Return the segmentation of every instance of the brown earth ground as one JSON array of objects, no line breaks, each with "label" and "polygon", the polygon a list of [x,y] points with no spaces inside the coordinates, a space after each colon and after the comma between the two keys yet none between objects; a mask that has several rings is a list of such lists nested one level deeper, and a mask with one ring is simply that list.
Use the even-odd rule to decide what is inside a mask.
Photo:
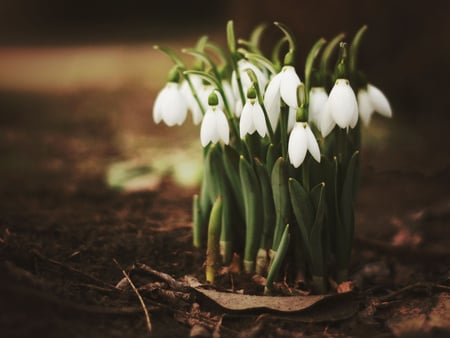
[{"label": "brown earth ground", "polygon": [[[137,269],[135,263],[142,263],[177,279],[189,274],[202,276],[203,252],[198,252],[191,246],[191,197],[198,187],[178,185],[169,175],[159,176],[129,191],[117,191],[107,184],[107,172],[115,162],[137,159],[157,164],[160,154],[153,151],[159,147],[178,151],[196,143],[198,129],[187,126],[170,129],[152,124],[151,115],[153,98],[162,81],[148,88],[136,85],[105,90],[84,89],[56,94],[4,90],[0,95],[1,108],[0,119],[0,272],[0,337],[148,337],[145,318],[135,293],[128,288],[117,288],[116,284],[123,278],[122,269],[129,272],[138,287],[161,279]],[[357,305],[351,315],[320,320],[311,315],[308,320],[298,320],[261,310],[234,313],[216,305],[197,294],[171,297],[155,285],[140,292],[149,310],[154,337],[188,337],[194,331],[206,326],[197,336],[208,336],[214,329],[223,336],[275,337],[406,336],[449,336],[450,330],[449,262],[450,258],[450,174],[448,144],[444,137],[449,120],[438,123],[424,115],[410,117],[403,113],[388,121],[376,118],[370,130],[365,130],[361,186],[357,209],[357,233],[350,276],[357,286],[355,293]]]}]

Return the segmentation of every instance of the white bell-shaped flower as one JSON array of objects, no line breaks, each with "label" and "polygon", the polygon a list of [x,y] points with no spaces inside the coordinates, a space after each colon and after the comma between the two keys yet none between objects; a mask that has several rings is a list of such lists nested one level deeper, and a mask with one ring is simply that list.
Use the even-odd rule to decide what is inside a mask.
[{"label": "white bell-shaped flower", "polygon": [[356,96],[347,79],[337,79],[320,114],[321,115],[319,126],[323,137],[326,137],[333,129],[336,124],[341,128],[345,129],[349,128],[353,128],[356,126],[358,119],[358,106]]},{"label": "white bell-shaped flower", "polygon": [[229,144],[229,127],[227,119],[225,114],[222,108],[218,104],[218,99],[217,94],[214,93],[210,95],[215,95],[215,104],[211,104],[205,113],[204,117],[201,125],[200,136],[202,146],[205,147],[211,142],[216,143],[221,139],[225,144]]},{"label": "white bell-shaped flower", "polygon": [[326,102],[328,98],[328,95],[324,87],[312,87],[309,94],[309,113],[308,117],[309,123],[313,123],[317,126],[319,126],[320,120],[320,115]]},{"label": "white bell-shaped flower", "polygon": [[319,146],[317,140],[308,124],[304,122],[296,122],[292,131],[289,138],[288,145],[288,152],[290,163],[297,169],[303,162],[305,158],[308,151],[317,162],[320,162],[320,151]]},{"label": "white bell-shaped flower", "polygon": [[153,109],[153,116],[154,122],[158,124],[162,121],[168,126],[181,125],[186,118],[188,108],[186,100],[184,96],[181,91],[180,86],[175,82],[168,82],[162,90],[158,94],[154,102]]},{"label": "white bell-shaped flower", "polygon": [[294,67],[290,65],[282,67],[282,70],[271,79],[266,89],[264,96],[264,104],[266,108],[272,128],[276,130],[280,112],[280,98],[291,108],[298,109],[297,90],[298,86],[302,83],[296,72]]},{"label": "white bell-shaped flower", "polygon": [[359,113],[362,120],[365,126],[369,125],[371,118],[374,112],[377,112],[381,115],[387,117],[392,117],[392,110],[388,100],[381,90],[374,86],[369,84],[364,88],[359,90],[357,97],[359,109]]},{"label": "white bell-shaped flower", "polygon": [[253,134],[256,130],[260,136],[263,137],[267,134],[267,128],[263,110],[260,104],[254,99],[247,99],[247,101],[242,109],[242,113],[240,119],[240,137],[244,138],[246,134]]},{"label": "white bell-shaped flower", "polygon": [[221,81],[223,92],[224,90],[225,97],[230,108],[231,109],[233,109],[236,105],[236,99],[234,95],[233,90],[229,81],[225,80],[223,80]]},{"label": "white bell-shaped flower", "polygon": [[[251,69],[255,74],[257,78],[259,87],[262,91],[264,89],[267,83],[268,79],[266,74],[259,68],[255,65],[249,61],[244,59],[238,60],[238,69],[241,83],[243,91],[243,93],[247,93],[247,92],[253,84],[251,79],[246,70]],[[234,96],[236,99],[240,98],[240,92],[236,74],[233,70],[231,82]]]}]

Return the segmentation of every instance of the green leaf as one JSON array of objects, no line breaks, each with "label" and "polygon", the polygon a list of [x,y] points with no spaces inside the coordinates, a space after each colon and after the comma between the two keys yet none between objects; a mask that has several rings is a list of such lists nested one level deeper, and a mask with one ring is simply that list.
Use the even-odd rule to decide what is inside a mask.
[{"label": "green leaf", "polygon": [[224,183],[221,188],[222,206],[222,218],[221,222],[220,243],[220,254],[222,258],[222,262],[225,264],[229,264],[231,260],[232,256],[233,227],[234,219],[236,218],[236,214],[233,209],[234,209],[234,205],[229,182],[226,182],[226,178],[224,176]]},{"label": "green leaf", "polygon": [[309,241],[311,246],[312,252],[312,265],[313,275],[318,276],[324,276],[325,272],[324,249],[324,238],[323,234],[326,211],[325,183],[320,184],[320,193],[316,210],[316,214],[313,227],[311,231]]},{"label": "green leaf", "polygon": [[276,215],[276,223],[272,248],[275,251],[277,251],[284,227],[288,222],[289,216],[290,206],[288,182],[288,167],[286,162],[283,157],[279,157],[275,163],[272,170],[271,179],[273,194],[274,203]]},{"label": "green leaf", "polygon": [[222,211],[222,200],[219,195],[214,203],[214,204],[212,209],[208,226],[208,237],[206,257],[206,280],[209,282],[214,283],[215,276],[218,268],[220,259],[219,244],[219,239],[221,227]]},{"label": "green leaf", "polygon": [[215,202],[221,191],[222,171],[220,164],[222,160],[221,157],[221,150],[219,145],[213,144],[209,147],[205,161],[205,170],[204,174],[207,182],[206,186],[208,195],[210,199],[211,204]]},{"label": "green leaf", "polygon": [[268,244],[273,238],[273,234],[275,223],[275,209],[273,199],[273,195],[272,191],[271,182],[267,171],[265,166],[257,159],[255,159],[255,163],[256,171],[260,184],[262,197],[263,219],[263,228],[260,246],[260,248],[268,249]]},{"label": "green leaf", "polygon": [[266,281],[265,293],[269,293],[272,288],[273,283],[280,270],[283,261],[286,255],[289,245],[290,239],[289,228],[289,224],[286,224],[283,232],[281,238],[279,247],[276,253],[268,274]]},{"label": "green leaf", "polygon": [[192,208],[193,216],[193,243],[194,247],[199,248],[203,245],[203,236],[204,228],[202,223],[201,210],[200,206],[199,197],[196,193],[193,197],[193,210]]},{"label": "green leaf", "polygon": [[242,155],[240,158],[239,168],[245,211],[246,237],[244,255],[244,260],[246,272],[250,273],[253,272],[257,249],[260,241],[261,229],[262,225],[261,222],[262,214],[260,209],[262,204],[259,184],[254,169]]},{"label": "green leaf", "polygon": [[270,175],[272,173],[273,167],[275,162],[280,155],[279,149],[273,144],[271,143],[267,148],[266,161],[266,165],[267,171]]},{"label": "green leaf", "polygon": [[289,178],[289,190],[291,203],[295,218],[299,227],[303,244],[305,246],[307,254],[308,262],[311,263],[312,257],[312,250],[309,242],[310,232],[313,226],[313,208],[308,194],[297,180],[293,178]]},{"label": "green leaf", "polygon": [[357,188],[358,183],[359,163],[359,151],[356,151],[352,156],[349,162],[344,180],[341,197],[340,204],[340,209],[342,218],[342,222],[347,236],[347,246],[349,247],[349,251],[351,251],[352,242],[354,233],[354,214],[355,192]]},{"label": "green leaf", "polygon": [[239,210],[240,215],[243,217],[245,213],[244,210],[244,205],[242,193],[241,182],[239,172],[239,155],[237,151],[233,148],[227,145],[225,145],[223,153],[223,158],[224,168],[227,176],[230,182],[234,198],[236,200],[236,204]]}]

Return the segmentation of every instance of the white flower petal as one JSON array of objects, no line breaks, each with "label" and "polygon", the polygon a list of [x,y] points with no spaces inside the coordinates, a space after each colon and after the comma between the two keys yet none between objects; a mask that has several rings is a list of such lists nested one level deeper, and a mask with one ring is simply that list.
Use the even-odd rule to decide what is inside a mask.
[{"label": "white flower petal", "polygon": [[366,89],[360,89],[358,92],[357,98],[359,111],[360,116],[362,121],[365,126],[368,126],[370,122],[372,114],[373,114],[373,108],[371,103],[370,98]]},{"label": "white flower petal", "polygon": [[329,100],[327,100],[320,114],[321,118],[319,127],[321,131],[322,136],[325,137],[329,135],[330,133],[334,128],[336,124],[331,115],[330,111],[330,107]]},{"label": "white flower petal", "polygon": [[205,114],[201,125],[200,136],[202,146],[205,147],[212,141],[217,137],[215,137],[216,131],[216,124],[215,113],[211,108],[207,110]]},{"label": "white flower petal", "polygon": [[369,83],[367,87],[368,91],[368,94],[372,103],[372,105],[375,111],[382,115],[386,117],[392,117],[392,111],[389,102],[385,96],[381,91],[381,90],[374,86],[370,84]]},{"label": "white flower petal", "polygon": [[309,126],[310,125],[306,125],[305,132],[306,130],[307,146],[308,150],[312,156],[316,161],[320,163],[321,156],[320,153],[320,149],[316,138]]},{"label": "white flower petal", "polygon": [[241,116],[243,107],[242,102],[240,99],[237,99],[235,105],[235,112],[234,112],[236,117],[240,117]]},{"label": "white flower petal", "polygon": [[289,159],[292,165],[297,168],[302,164],[306,155],[307,149],[307,137],[305,129],[302,122],[297,122],[294,127],[290,135],[288,143],[288,151]]},{"label": "white flower petal", "polygon": [[162,118],[162,102],[161,98],[163,97],[163,92],[165,88],[163,88],[158,94],[156,98],[155,99],[153,107],[153,119],[156,124],[158,124],[161,122]]},{"label": "white flower petal", "polygon": [[275,130],[278,123],[280,112],[280,85],[281,77],[280,73],[272,78],[267,87],[264,96],[264,104],[273,130]]},{"label": "white flower petal", "polygon": [[169,126],[173,126],[176,124],[182,124],[186,118],[187,110],[187,105],[184,97],[178,87],[177,83],[167,83],[167,90],[163,98],[162,105],[162,120]]},{"label": "white flower petal", "polygon": [[297,108],[293,107],[290,107],[289,109],[288,120],[287,129],[288,133],[292,130],[296,122],[296,120]]},{"label": "white flower petal", "polygon": [[242,113],[240,119],[240,138],[244,138],[246,134],[252,134],[254,131],[253,125],[252,110],[252,104],[248,100],[242,109]]},{"label": "white flower petal", "polygon": [[358,105],[355,105],[354,110],[352,115],[352,119],[350,121],[350,128],[355,128],[357,124],[359,115],[358,112]]},{"label": "white flower petal", "polygon": [[314,87],[310,89],[309,110],[309,123],[313,122],[317,127],[320,122],[320,114],[328,98],[328,94],[323,87]]},{"label": "white flower petal", "polygon": [[229,128],[228,121],[224,113],[221,109],[217,108],[215,113],[216,115],[216,132],[218,136],[221,140],[222,139],[225,144],[229,144]]},{"label": "white flower petal", "polygon": [[263,137],[265,136],[267,132],[267,128],[263,110],[259,103],[255,103],[253,106],[253,112],[252,110],[253,119],[253,123],[254,127],[257,131],[260,136]]},{"label": "white flower petal", "polygon": [[348,127],[351,123],[355,109],[357,109],[357,102],[356,97],[350,85],[348,80],[344,79],[337,79],[335,84],[330,93],[328,101],[330,106],[329,108],[332,117],[338,126],[344,129]]},{"label": "white flower petal", "polygon": [[229,82],[225,80],[222,80],[222,87],[224,91],[225,96],[228,103],[229,107],[233,107],[235,106],[235,102],[236,100],[234,96],[233,91]]},{"label": "white flower petal", "polygon": [[290,107],[298,108],[297,92],[297,88],[301,83],[300,79],[296,73],[294,66],[284,66],[281,72],[280,91],[281,97],[286,104]]}]

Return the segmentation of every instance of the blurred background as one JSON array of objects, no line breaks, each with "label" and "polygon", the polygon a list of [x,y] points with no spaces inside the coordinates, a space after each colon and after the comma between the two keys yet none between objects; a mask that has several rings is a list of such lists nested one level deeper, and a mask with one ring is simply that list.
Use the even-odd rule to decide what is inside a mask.
[{"label": "blurred background", "polygon": [[[359,27],[366,23],[369,28],[361,53],[361,65],[367,72],[372,82],[384,88],[393,102],[396,112],[423,113],[431,110],[437,113],[442,113],[449,108],[447,97],[450,53],[450,14],[447,1],[437,0],[424,1],[388,0],[349,0],[337,1],[329,0],[307,1],[285,0],[281,1],[265,0],[230,1],[210,0],[180,1],[134,1],[121,2],[93,0],[69,0],[64,2],[53,0],[19,0],[0,2],[0,80],[2,89],[21,85],[46,86],[50,80],[57,82],[63,87],[71,81],[83,81],[81,73],[88,68],[99,74],[84,74],[93,81],[105,79],[107,87],[111,87],[111,78],[119,76],[142,77],[148,82],[155,69],[160,69],[152,61],[152,56],[144,47],[148,48],[164,39],[181,41],[204,34],[223,37],[225,21],[234,19],[238,36],[246,37],[255,24],[277,20],[286,23],[296,34],[300,49],[299,58],[304,57],[312,43],[320,37],[330,38],[339,32],[345,32],[350,39]],[[89,52],[99,56],[99,64],[89,63]],[[73,63],[85,57],[86,66]],[[131,78],[125,78],[114,81],[127,81]],[[100,72],[101,67],[109,76]],[[40,68],[42,74],[32,66]]]},{"label": "blurred background", "polygon": [[[381,88],[390,100],[394,111],[394,122],[376,118],[366,144],[377,144],[379,151],[374,153],[370,164],[385,169],[406,168],[430,173],[448,166],[448,142],[446,137],[450,105],[448,81],[450,73],[450,14],[447,1],[334,0],[290,0],[276,1],[266,0],[230,1],[208,0],[182,1],[131,1],[69,0],[64,2],[53,0],[18,0],[0,2],[0,103],[4,153],[10,154],[6,162],[11,170],[27,159],[18,160],[17,137],[11,130],[26,125],[29,131],[48,133],[48,128],[63,129],[69,126],[80,126],[80,132],[95,132],[108,129],[115,136],[106,138],[118,150],[115,154],[126,158],[149,157],[149,153],[136,154],[137,149],[160,148],[175,143],[151,139],[161,137],[176,137],[180,148],[187,149],[192,146],[198,151],[197,129],[187,125],[170,132],[163,126],[154,127],[151,116],[153,100],[158,90],[164,85],[171,63],[168,58],[152,48],[157,43],[177,50],[193,46],[198,37],[205,34],[220,44],[225,45],[225,23],[233,18],[237,37],[247,37],[254,26],[262,22],[281,21],[290,27],[297,37],[299,48],[298,61],[302,63],[310,47],[320,37],[331,38],[339,32],[346,32],[349,41],[364,23],[369,27],[360,52],[360,65],[372,83]],[[394,145],[400,151],[387,160],[380,160],[384,151]],[[276,27],[267,30],[267,40],[280,37]],[[76,149],[81,159],[88,158],[78,145]],[[435,154],[424,161],[423,157],[431,148]],[[98,138],[88,142],[107,142]]]}]

